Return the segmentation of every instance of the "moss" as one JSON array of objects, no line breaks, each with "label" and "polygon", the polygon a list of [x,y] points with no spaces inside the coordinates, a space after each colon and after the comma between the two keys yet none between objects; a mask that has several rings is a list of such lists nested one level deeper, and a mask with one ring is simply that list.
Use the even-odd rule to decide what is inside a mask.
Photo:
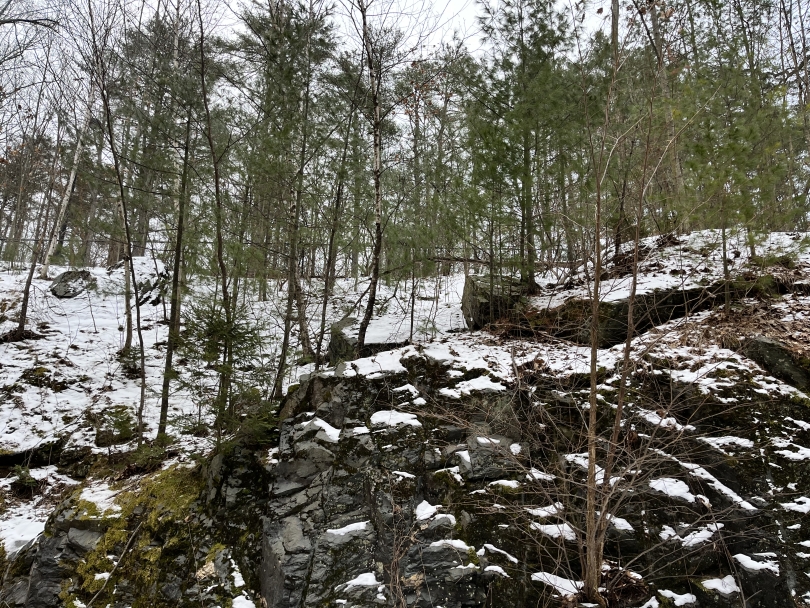
[{"label": "moss", "polygon": [[[122,491],[115,499],[121,510],[117,513],[97,545],[76,568],[81,599],[85,601],[103,587],[104,579],[96,579],[96,574],[113,571],[113,564],[107,555],[118,554],[119,564],[112,577],[129,581],[138,592],[132,607],[157,605],[153,596],[156,584],[166,570],[165,557],[187,552],[189,541],[186,519],[203,486],[203,481],[197,470],[175,466],[142,481],[137,488]],[[92,503],[78,501],[77,507],[84,516],[98,515],[98,508]],[[110,600],[116,585],[108,584],[105,590],[111,597],[100,598],[100,604]],[[120,555],[129,542],[133,542],[127,555]],[[137,538],[133,541],[137,521],[140,525]]]}]

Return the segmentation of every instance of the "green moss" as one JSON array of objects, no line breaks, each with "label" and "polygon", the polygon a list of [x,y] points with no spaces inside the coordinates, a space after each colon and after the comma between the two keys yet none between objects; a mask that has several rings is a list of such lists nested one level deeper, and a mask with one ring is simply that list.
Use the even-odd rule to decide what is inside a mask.
[{"label": "green moss", "polygon": [[[103,587],[105,579],[96,579],[96,574],[113,571],[113,563],[107,556],[111,554],[119,555],[119,564],[112,576],[116,579],[126,579],[139,593],[132,607],[156,606],[155,598],[151,596],[156,584],[167,568],[163,558],[165,554],[185,553],[189,542],[186,519],[203,486],[201,477],[196,469],[173,467],[142,481],[137,488],[125,489],[115,499],[121,510],[107,522],[109,526],[97,545],[77,567],[77,587],[81,590],[78,599],[86,601]],[[79,500],[77,506],[84,517],[99,514],[95,504]],[[115,585],[108,584],[104,592],[112,595]],[[112,600],[112,596],[98,599],[100,605]],[[133,539],[137,522],[141,523],[137,538]],[[119,553],[131,542],[129,551],[125,556]]]}]

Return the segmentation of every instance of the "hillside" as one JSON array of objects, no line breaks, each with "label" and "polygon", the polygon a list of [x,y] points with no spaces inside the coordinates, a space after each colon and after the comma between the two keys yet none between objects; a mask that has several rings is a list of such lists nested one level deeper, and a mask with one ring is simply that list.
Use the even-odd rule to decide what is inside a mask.
[{"label": "hillside", "polygon": [[[293,367],[281,404],[269,399],[269,384],[254,385],[257,397],[244,406],[240,428],[222,439],[201,431],[216,415],[205,403],[214,375],[201,359],[181,363],[171,397],[170,442],[155,441],[166,332],[161,265],[140,260],[138,281],[150,286],[142,312],[147,361],[146,435],[139,449],[133,428],[140,390],[138,377],[118,355],[122,343],[122,271],[91,268],[92,284],[74,298],[55,298],[46,281],[35,280],[32,320],[39,339],[0,344],[0,468],[0,538],[5,548],[1,600],[12,606],[421,606],[576,605],[581,579],[591,348],[587,340],[592,282],[582,269],[556,269],[538,277],[540,292],[511,300],[499,316],[475,331],[463,328],[475,282],[458,275],[422,281],[412,299],[408,283],[383,287],[367,343],[375,353],[317,370],[311,362]],[[602,583],[610,606],[810,606],[810,477],[806,474],[810,451],[810,258],[799,235],[773,234],[752,255],[747,247],[733,247],[729,312],[717,233],[707,231],[670,239],[651,238],[642,243],[637,295],[639,313],[625,368],[626,303],[631,287],[627,255],[608,258],[600,290],[600,348],[596,351],[599,449],[598,462],[604,462],[617,404],[623,402],[619,455],[608,476],[597,466],[596,481],[609,509]],[[265,303],[246,298],[246,318],[254,319],[262,344],[249,361],[239,361],[247,382],[268,378],[280,336],[283,293]],[[7,270],[0,281],[1,334],[12,327],[24,275]],[[329,322],[339,322],[364,291],[364,283],[341,280],[327,311]],[[212,287],[200,279],[187,297],[187,307],[203,302]],[[333,334],[351,343],[354,325],[342,323]],[[315,296],[310,303],[313,330],[321,317]]]}]

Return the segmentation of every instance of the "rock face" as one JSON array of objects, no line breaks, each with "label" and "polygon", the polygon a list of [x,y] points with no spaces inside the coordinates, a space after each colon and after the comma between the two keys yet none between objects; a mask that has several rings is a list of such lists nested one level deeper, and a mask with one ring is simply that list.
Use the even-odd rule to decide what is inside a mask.
[{"label": "rock face", "polygon": [[43,608],[65,605],[61,597],[63,582],[69,579],[84,558],[96,547],[108,525],[106,520],[86,513],[75,500],[68,500],[54,512],[49,523],[49,534],[21,549],[17,557],[5,574],[0,591],[0,601],[9,606],[24,606],[28,608]]},{"label": "rock face", "polygon": [[96,282],[89,271],[85,270],[70,270],[62,273],[55,278],[50,287],[51,293],[59,298],[73,298],[83,293],[89,287],[94,286]]},{"label": "rock face", "polygon": [[810,371],[795,361],[794,357],[786,346],[779,341],[763,336],[753,336],[745,344],[743,348],[745,355],[758,363],[766,370],[774,376],[804,391],[810,390]]},{"label": "rock face", "polygon": [[[578,605],[571,595],[581,577],[580,544],[584,528],[583,508],[586,455],[582,453],[581,386],[541,373],[529,389],[498,390],[482,369],[461,371],[410,348],[397,370],[364,378],[348,366],[310,377],[286,400],[276,433],[239,437],[200,467],[170,469],[137,482],[117,513],[104,518],[85,507],[75,494],[58,508],[41,539],[15,556],[3,579],[0,601],[16,607],[87,605],[108,575],[110,582],[93,605],[126,606],[229,606],[283,608],[306,606],[393,606],[453,608]],[[804,529],[810,484],[800,446],[810,440],[807,401],[773,394],[764,400],[749,381],[730,382],[728,370],[716,399],[674,382],[658,383],[652,371],[635,378],[628,389],[642,405],[627,406],[626,419],[639,432],[622,440],[628,447],[609,484],[622,496],[611,502],[603,581],[612,606],[643,606],[655,593],[658,600],[710,608],[738,607],[743,594],[748,608],[775,608],[810,605]],[[793,443],[760,438],[755,419],[775,426],[789,420]],[[666,418],[643,408],[644,399],[670,404]],[[746,407],[731,410],[727,404],[732,395]],[[604,389],[599,395],[611,403],[616,394]],[[632,572],[617,565],[632,562]]]}]

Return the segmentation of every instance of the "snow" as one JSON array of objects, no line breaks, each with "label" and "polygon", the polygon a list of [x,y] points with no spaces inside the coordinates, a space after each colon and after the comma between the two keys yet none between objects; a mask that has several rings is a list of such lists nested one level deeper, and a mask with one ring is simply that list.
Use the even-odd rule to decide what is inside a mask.
[{"label": "snow", "polygon": [[445,519],[448,521],[450,526],[453,527],[457,524],[456,519],[454,515],[447,513],[441,513],[434,516],[434,521],[439,521]]},{"label": "snow", "polygon": [[699,545],[709,540],[715,532],[717,532],[725,526],[721,523],[710,523],[703,527],[691,532],[681,539],[683,546],[690,547]]},{"label": "snow", "polygon": [[576,533],[572,527],[568,523],[540,524],[532,522],[529,527],[553,538],[561,538],[567,541],[572,541],[576,540]]},{"label": "snow", "polygon": [[516,456],[520,454],[521,452],[521,445],[517,443],[512,443],[509,447],[510,452],[514,455]]},{"label": "snow", "polygon": [[538,581],[552,586],[560,595],[567,596],[574,596],[583,588],[584,582],[565,578],[546,572],[539,572],[531,575],[532,581]]},{"label": "snow", "polygon": [[810,449],[787,441],[780,438],[774,438],[772,441],[772,446],[784,448],[795,448],[795,451],[787,449],[774,450],[774,453],[779,454],[790,460],[797,461],[810,460]]},{"label": "snow", "polygon": [[326,440],[332,442],[339,442],[340,430],[332,426],[319,418],[315,417],[309,421],[304,426],[305,430],[312,426],[316,427],[322,430],[324,433]]},{"label": "snow", "polygon": [[98,485],[85,487],[82,491],[79,497],[82,500],[89,502],[94,503],[100,512],[100,513],[105,514],[117,512],[121,510],[120,506],[114,503],[114,499],[121,492],[112,490],[104,482]]},{"label": "snow", "polygon": [[766,570],[778,576],[780,572],[780,568],[778,562],[769,560],[757,561],[741,552],[732,556],[741,566],[744,569],[752,572],[756,572]]},{"label": "snow", "polygon": [[393,474],[402,478],[415,478],[414,474],[402,471],[392,471],[392,475]]},{"label": "snow", "polygon": [[784,503],[780,503],[782,507],[789,510],[798,512],[806,514],[810,513],[810,498],[802,496],[798,498],[793,502]]},{"label": "snow", "polygon": [[541,471],[535,468],[531,468],[529,472],[526,477],[531,481],[552,481],[556,478],[555,476]]},{"label": "snow", "polygon": [[235,587],[238,588],[242,587],[246,584],[240,570],[234,560],[231,560],[232,572]]},{"label": "snow", "polygon": [[496,445],[500,444],[500,440],[498,439],[486,437],[482,437],[478,436],[480,437],[476,437],[477,442],[482,445]]},{"label": "snow", "polygon": [[[507,552],[494,546],[494,545],[488,543],[484,543],[482,551],[484,549],[491,552],[505,556],[510,562],[516,564],[518,563],[518,559]],[[482,554],[480,550],[478,554]]]},{"label": "snow", "polygon": [[20,549],[43,532],[50,510],[45,513],[37,512],[32,509],[25,508],[20,510],[15,508],[11,513],[6,513],[0,523],[0,542],[2,542],[9,557],[13,557]]},{"label": "snow", "polygon": [[395,393],[407,392],[413,397],[418,397],[419,393],[417,389],[409,383],[391,390]]},{"label": "snow", "polygon": [[256,608],[255,603],[247,598],[243,595],[235,597],[232,601],[232,608]]},{"label": "snow", "polygon": [[695,496],[691,493],[687,484],[679,479],[665,477],[665,478],[654,479],[649,482],[650,487],[671,497],[683,499],[690,503],[695,501]]},{"label": "snow", "polygon": [[474,551],[474,547],[469,546],[463,541],[455,539],[442,539],[444,540],[435,541],[430,544],[430,547],[451,547],[460,551],[464,552],[468,552],[472,549]]},{"label": "snow", "polygon": [[370,422],[372,426],[381,426],[385,425],[389,426],[406,425],[418,427],[422,426],[415,415],[394,410],[382,410],[372,414]]},{"label": "snow", "polygon": [[466,395],[475,392],[497,392],[504,391],[507,389],[503,385],[497,382],[493,382],[488,376],[481,376],[473,379],[461,382],[454,387],[463,395]]},{"label": "snow", "polygon": [[367,587],[372,586],[376,586],[380,584],[377,580],[375,574],[371,572],[361,574],[340,586],[344,586],[346,590],[356,586],[363,586]]},{"label": "snow", "polygon": [[607,518],[610,523],[615,529],[619,531],[634,532],[634,529],[630,523],[626,519],[616,516],[612,514],[607,514]]},{"label": "snow", "polygon": [[365,530],[370,522],[371,521],[363,521],[350,524],[338,529],[327,529],[326,533],[338,536],[343,536],[355,531]]},{"label": "snow", "polygon": [[520,482],[513,480],[496,480],[488,483],[489,486],[500,486],[509,488],[516,489],[520,487]]},{"label": "snow", "polygon": [[669,590],[663,589],[657,591],[660,595],[672,601],[672,604],[676,607],[687,606],[697,602],[697,597],[692,593],[678,594]]},{"label": "snow", "polygon": [[455,453],[464,461],[468,464],[471,464],[471,460],[469,451],[467,450],[462,450]]},{"label": "snow", "polygon": [[747,449],[752,449],[754,446],[754,442],[748,439],[732,436],[725,436],[723,437],[699,437],[699,440],[706,443],[724,453],[728,453],[723,448],[731,445],[735,445]]},{"label": "snow", "polygon": [[732,575],[728,575],[722,578],[717,578],[705,580],[702,583],[703,587],[710,590],[714,590],[726,597],[732,594],[740,591],[740,589],[737,585],[733,576]]},{"label": "snow", "polygon": [[557,502],[546,507],[534,508],[525,507],[526,509],[531,515],[536,517],[545,518],[553,516],[564,511],[564,506],[561,502]]},{"label": "snow", "polygon": [[484,568],[484,572],[494,572],[506,578],[510,578],[508,574],[499,566],[495,565],[491,565]]},{"label": "snow", "polygon": [[440,506],[435,506],[423,500],[415,509],[415,516],[417,521],[423,521],[432,518],[437,512]]}]

